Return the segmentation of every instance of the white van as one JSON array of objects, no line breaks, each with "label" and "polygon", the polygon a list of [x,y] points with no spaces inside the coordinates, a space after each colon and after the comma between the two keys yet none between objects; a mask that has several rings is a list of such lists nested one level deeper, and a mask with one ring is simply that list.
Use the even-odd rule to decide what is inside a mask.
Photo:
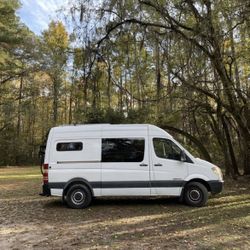
[{"label": "white van", "polygon": [[43,196],[59,196],[72,208],[84,208],[89,205],[93,197],[110,196],[178,196],[188,204],[194,206],[202,206],[206,204],[208,197],[208,192],[214,194],[222,191],[223,179],[220,168],[206,161],[194,157],[185,149],[169,134],[163,130],[153,125],[143,124],[119,125],[101,124],[89,125],[62,126],[52,128],[48,136],[43,167]]}]

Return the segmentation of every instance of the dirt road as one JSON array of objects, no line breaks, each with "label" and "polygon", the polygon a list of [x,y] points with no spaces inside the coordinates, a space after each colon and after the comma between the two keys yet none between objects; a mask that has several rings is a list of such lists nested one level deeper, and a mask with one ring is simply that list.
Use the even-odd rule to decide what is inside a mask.
[{"label": "dirt road", "polygon": [[202,208],[193,208],[180,204],[174,199],[157,198],[147,199],[98,199],[93,201],[90,208],[83,210],[73,210],[68,208],[57,198],[40,197],[38,194],[41,188],[41,178],[38,167],[31,167],[27,168],[0,168],[0,249],[125,249],[235,249],[250,249],[250,179],[242,179],[238,182],[226,183],[225,192],[209,200],[208,205]]}]

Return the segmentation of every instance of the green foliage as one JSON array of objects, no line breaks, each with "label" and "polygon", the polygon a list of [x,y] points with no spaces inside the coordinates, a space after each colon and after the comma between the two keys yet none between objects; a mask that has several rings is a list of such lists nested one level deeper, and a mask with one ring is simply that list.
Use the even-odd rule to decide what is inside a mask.
[{"label": "green foliage", "polygon": [[20,38],[18,34],[18,30],[20,29],[20,25],[18,17],[15,15],[15,11],[20,7],[19,2],[18,0],[1,0],[0,5],[0,31],[1,29],[0,35],[0,39],[1,47],[14,45],[19,42]]},{"label": "green foliage", "polygon": [[48,64],[49,61],[52,65],[51,66],[58,68],[64,67],[66,63],[67,57],[66,53],[65,53],[69,45],[69,41],[68,34],[62,22],[58,22],[52,21],[49,25],[49,26],[48,30],[44,31],[43,34],[43,44],[44,53],[46,54],[46,58]]},{"label": "green foliage", "polygon": [[[184,133],[174,133],[192,152],[201,157],[208,152],[214,163],[225,167],[226,173],[234,176],[244,169],[244,174],[249,171],[250,152],[249,117],[249,49],[250,34],[248,13],[249,7],[245,1],[228,0],[215,2],[205,1],[135,1],[105,0],[102,6],[98,5],[96,13],[91,6],[95,1],[87,1],[79,5],[78,0],[68,4],[71,9],[70,17],[73,22],[73,33],[69,35],[61,21],[52,21],[41,37],[36,37],[20,22],[15,13],[18,7],[18,1],[1,1],[0,6],[0,84],[0,140],[7,149],[3,149],[3,164],[29,162],[35,161],[38,145],[42,143],[50,127],[60,124],[77,123],[149,123],[176,128]],[[5,156],[14,144],[16,150]]]}]

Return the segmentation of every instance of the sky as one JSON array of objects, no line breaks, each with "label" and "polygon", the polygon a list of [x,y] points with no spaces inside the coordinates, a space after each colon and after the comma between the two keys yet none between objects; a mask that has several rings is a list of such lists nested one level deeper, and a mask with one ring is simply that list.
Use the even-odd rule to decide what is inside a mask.
[{"label": "sky", "polygon": [[56,12],[63,4],[67,3],[67,0],[20,0],[22,6],[18,11],[17,13],[20,17],[22,22],[26,24],[33,32],[39,35],[40,35],[43,30],[48,28],[48,25],[51,20],[56,17],[57,13]]}]

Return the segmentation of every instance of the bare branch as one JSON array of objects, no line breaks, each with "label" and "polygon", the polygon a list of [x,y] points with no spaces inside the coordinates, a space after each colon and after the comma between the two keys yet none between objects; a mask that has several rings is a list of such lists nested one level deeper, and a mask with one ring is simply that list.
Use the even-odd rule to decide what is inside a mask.
[{"label": "bare branch", "polygon": [[125,24],[129,24],[133,23],[134,24],[138,24],[142,26],[150,27],[154,27],[166,29],[170,30],[171,28],[171,27],[164,25],[160,23],[154,23],[141,21],[133,18],[131,19],[127,19],[123,21],[119,22],[115,24],[107,30],[107,31],[106,35],[97,42],[97,47],[100,47],[101,43],[108,38],[111,33],[119,27],[125,25]]}]

